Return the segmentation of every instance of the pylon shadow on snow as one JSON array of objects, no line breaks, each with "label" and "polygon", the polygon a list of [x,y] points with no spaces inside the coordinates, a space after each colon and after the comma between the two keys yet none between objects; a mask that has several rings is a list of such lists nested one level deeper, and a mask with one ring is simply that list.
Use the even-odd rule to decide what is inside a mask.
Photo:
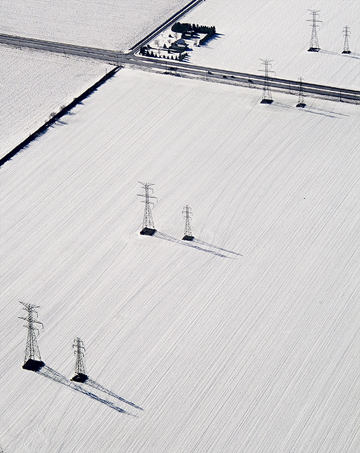
[{"label": "pylon shadow on snow", "polygon": [[[336,112],[333,112],[329,110],[321,109],[314,107],[309,107],[305,105],[305,106],[302,110],[303,112],[310,113],[318,115],[320,115],[331,118],[335,118],[346,117],[350,115]],[[275,101],[274,101],[273,105],[281,108],[288,109],[295,109],[295,107],[290,105]],[[305,101],[306,103],[306,99],[305,97]]]},{"label": "pylon shadow on snow", "polygon": [[232,254],[239,256],[243,256],[242,254],[223,248],[217,246],[200,240],[194,237],[193,242],[196,243],[212,248],[213,248],[217,250]]},{"label": "pylon shadow on snow", "polygon": [[[154,237],[179,244],[183,246],[189,247],[195,249],[218,256],[224,258],[231,258],[231,257],[219,252],[223,251],[227,253],[233,253],[226,250],[218,248],[204,242],[203,244],[201,241],[197,241],[195,237],[193,241],[187,241],[181,240],[166,234],[157,231],[154,235]],[[197,246],[196,243],[197,242],[208,247],[209,249]],[[217,250],[212,250],[211,248],[215,248]]]},{"label": "pylon shadow on snow", "polygon": [[[89,392],[76,383],[70,381],[64,376],[59,373],[55,370],[45,365],[39,371],[35,372],[45,377],[68,387],[89,397],[117,411],[126,415],[130,415],[136,417],[136,415],[132,414],[117,406],[110,401],[103,399],[99,397],[93,393]],[[125,402],[127,400],[122,400]],[[114,396],[115,394],[111,395]]]},{"label": "pylon shadow on snow", "polygon": [[140,410],[144,410],[144,409],[129,401],[123,398],[111,391],[107,389],[100,384],[90,378],[88,378],[84,383],[89,386],[94,388],[107,394],[135,408]]},{"label": "pylon shadow on snow", "polygon": [[319,54],[320,53],[331,55],[340,55],[340,52],[329,51],[324,49],[320,49],[320,50]]}]

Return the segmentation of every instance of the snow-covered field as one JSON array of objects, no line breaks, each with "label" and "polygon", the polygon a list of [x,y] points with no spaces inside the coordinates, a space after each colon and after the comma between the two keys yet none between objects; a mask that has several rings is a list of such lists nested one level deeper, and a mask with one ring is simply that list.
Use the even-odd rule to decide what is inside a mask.
[{"label": "snow-covered field", "polygon": [[[121,71],[63,120],[68,124],[54,127],[0,169],[1,212],[0,233],[2,308],[0,327],[0,443],[6,452],[256,452],[357,453],[360,449],[359,418],[359,236],[359,140],[360,112],[358,106],[307,99],[307,109],[294,109],[294,97],[276,94],[273,106],[261,105],[259,92],[244,89],[127,70]],[[19,300],[40,305],[39,315],[46,327],[38,339],[44,361],[61,376],[47,369],[48,378],[22,369],[26,332],[17,316],[22,316]],[[72,340],[78,335],[85,341],[88,375],[105,388],[101,391],[81,384],[93,397],[55,382],[73,376]],[[158,237],[140,237],[142,210],[139,181],[153,182],[158,202],[153,210]],[[187,203],[193,208],[194,247],[175,240],[183,235],[182,207]],[[104,402],[94,401],[94,394],[138,417],[118,412]],[[106,393],[106,388],[141,408],[122,402]]]},{"label": "snow-covered field", "polygon": [[92,85],[110,70],[111,66],[95,61],[72,57],[61,56],[54,54],[17,49],[4,46],[0,46],[1,65],[0,70],[1,89],[0,102],[0,158],[7,154],[17,145],[35,131],[48,120],[51,113],[60,111],[61,107],[68,104]]},{"label": "snow-covered field", "polygon": [[64,0],[53,2],[46,0],[1,0],[0,30],[4,33],[80,45],[117,50],[126,50],[187,4],[189,0],[69,0]]},{"label": "snow-covered field", "polygon": [[[301,75],[307,82],[320,83],[360,90],[360,9],[357,1],[321,0],[314,2],[309,0],[298,2],[283,0],[270,1],[260,0],[254,2],[243,0],[207,0],[184,17],[181,21],[211,26],[215,25],[219,36],[205,45],[190,52],[190,62],[207,66],[256,73],[263,68],[260,59],[273,60],[273,68],[277,77],[297,80]],[[310,45],[311,31],[311,22],[306,21],[313,18],[307,9],[319,10],[319,19],[323,21],[318,30],[318,36],[321,52],[313,53],[307,51]],[[352,54],[342,55],[344,40],[342,31],[347,24],[350,28],[351,34],[349,41]]]}]

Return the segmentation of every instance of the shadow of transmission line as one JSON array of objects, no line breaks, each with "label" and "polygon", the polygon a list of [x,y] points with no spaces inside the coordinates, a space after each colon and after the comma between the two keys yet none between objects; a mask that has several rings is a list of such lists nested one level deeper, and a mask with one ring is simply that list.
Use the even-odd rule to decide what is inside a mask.
[{"label": "shadow of transmission line", "polygon": [[113,392],[107,389],[95,381],[90,378],[88,378],[84,383],[84,384],[94,388],[107,394],[135,408],[143,411],[144,409],[129,401],[117,395]]},{"label": "shadow of transmission line", "polygon": [[228,253],[239,256],[243,256],[243,255],[237,252],[232,251],[206,242],[200,240],[196,238],[194,238],[193,241],[195,243],[203,245],[214,249]]},{"label": "shadow of transmission line", "polygon": [[[85,390],[81,386],[70,381],[64,376],[59,373],[55,370],[45,365],[39,371],[35,372],[45,377],[68,387],[89,397],[121,413],[135,417],[137,416],[128,412],[109,401],[101,398],[94,394]],[[130,404],[137,408],[137,406],[124,400],[117,396],[117,398],[128,404]],[[110,392],[110,394],[113,396],[116,396]]]},{"label": "shadow of transmission line", "polygon": [[156,231],[154,235],[154,237],[179,244],[188,247],[192,248],[208,253],[224,258],[230,258],[230,257],[213,250],[206,249],[202,247],[196,246],[193,242],[181,240],[166,234]]}]

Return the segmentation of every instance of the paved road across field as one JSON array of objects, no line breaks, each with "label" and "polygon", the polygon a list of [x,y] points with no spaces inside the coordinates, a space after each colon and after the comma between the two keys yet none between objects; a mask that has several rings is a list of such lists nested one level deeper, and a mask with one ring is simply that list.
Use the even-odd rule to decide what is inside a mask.
[{"label": "paved road across field", "polygon": [[[265,77],[261,75],[232,71],[208,67],[198,66],[183,62],[177,62],[164,59],[138,56],[134,53],[150,40],[172,21],[168,21],[133,47],[130,53],[126,53],[103,49],[75,45],[0,34],[0,44],[21,48],[29,48],[49,52],[71,55],[99,60],[120,66],[130,64],[134,67],[142,67],[151,70],[158,70],[179,76],[192,77],[200,77],[207,80],[255,88],[263,88]],[[304,94],[311,97],[320,97],[337,101],[360,103],[360,91],[302,82],[302,86]],[[270,88],[294,94],[299,92],[299,81],[270,77],[268,80]],[[192,7],[203,0],[198,0],[191,3]]]}]

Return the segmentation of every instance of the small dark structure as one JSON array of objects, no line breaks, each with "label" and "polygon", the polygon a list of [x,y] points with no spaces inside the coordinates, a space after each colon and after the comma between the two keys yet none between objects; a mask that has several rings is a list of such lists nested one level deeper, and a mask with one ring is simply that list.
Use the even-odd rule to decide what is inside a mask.
[{"label": "small dark structure", "polygon": [[143,228],[140,232],[141,235],[146,235],[153,236],[156,232],[157,230],[153,228],[148,228],[147,227]]},{"label": "small dark structure", "polygon": [[273,103],[273,99],[267,98],[263,98],[260,103],[263,104],[271,104]]},{"label": "small dark structure", "polygon": [[36,372],[40,370],[44,365],[45,367],[45,363],[42,361],[32,359],[28,359],[23,365],[22,368],[28,370],[34,371]]}]

